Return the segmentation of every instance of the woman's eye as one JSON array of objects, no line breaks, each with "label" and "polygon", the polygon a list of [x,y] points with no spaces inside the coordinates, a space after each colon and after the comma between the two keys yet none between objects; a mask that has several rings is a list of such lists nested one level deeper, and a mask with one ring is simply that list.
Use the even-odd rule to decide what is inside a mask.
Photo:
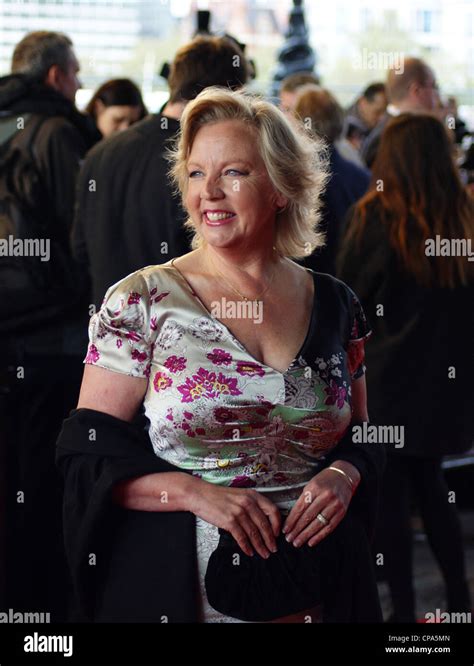
[{"label": "woman's eye", "polygon": [[193,178],[202,175],[202,172],[197,170],[193,171],[191,171],[188,175],[189,178]]},{"label": "woman's eye", "polygon": [[225,173],[225,174],[237,176],[241,175],[245,175],[243,172],[236,169],[228,169]]}]

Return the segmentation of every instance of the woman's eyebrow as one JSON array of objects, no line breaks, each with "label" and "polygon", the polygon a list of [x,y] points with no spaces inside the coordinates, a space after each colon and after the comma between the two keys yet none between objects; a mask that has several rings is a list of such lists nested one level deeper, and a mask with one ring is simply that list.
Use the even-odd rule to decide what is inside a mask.
[{"label": "woman's eyebrow", "polygon": [[[224,161],[226,162],[219,163],[219,166],[222,167],[231,164],[244,166],[251,169],[252,165],[245,160],[241,160],[237,158],[238,159],[232,159]],[[191,161],[187,163],[188,168],[192,166],[193,167],[197,167],[202,168],[202,166],[199,162],[193,161]]]},{"label": "woman's eyebrow", "polygon": [[231,159],[233,160],[229,160],[226,164],[238,164],[245,167],[250,168],[251,168],[252,165],[246,161],[245,160],[235,159]]}]

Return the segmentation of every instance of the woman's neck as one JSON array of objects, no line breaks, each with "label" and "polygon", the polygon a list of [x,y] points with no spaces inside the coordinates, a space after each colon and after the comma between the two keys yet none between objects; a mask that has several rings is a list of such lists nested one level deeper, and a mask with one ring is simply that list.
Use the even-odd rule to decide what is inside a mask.
[{"label": "woman's neck", "polygon": [[240,251],[227,248],[217,248],[207,245],[198,250],[201,254],[201,258],[204,270],[214,275],[219,272],[232,279],[233,278],[250,282],[264,282],[273,273],[281,258],[272,245],[268,246],[263,249],[247,249],[244,251]]}]

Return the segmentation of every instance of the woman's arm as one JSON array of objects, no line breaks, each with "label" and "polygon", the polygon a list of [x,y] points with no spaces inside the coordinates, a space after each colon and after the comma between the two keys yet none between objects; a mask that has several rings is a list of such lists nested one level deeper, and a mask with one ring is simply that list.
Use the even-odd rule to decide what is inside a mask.
[{"label": "woman's arm", "polygon": [[84,372],[77,409],[86,408],[100,411],[125,421],[130,422],[134,419],[142,402],[146,392],[148,380],[144,378],[133,377],[106,369],[98,366],[86,365]]},{"label": "woman's arm", "polygon": [[[127,422],[131,422],[137,413],[147,390],[148,380],[114,372],[97,366],[86,364],[77,409],[86,408],[100,411]],[[162,472],[125,480],[114,487],[113,500],[123,508],[147,511],[175,511],[188,510],[188,500],[193,482],[198,481],[186,473],[176,472]]]},{"label": "woman's arm", "polygon": [[[247,554],[253,554],[252,546],[264,558],[276,549],[275,536],[279,533],[281,519],[278,509],[270,500],[253,490],[219,487],[184,472],[159,472],[123,480],[115,485],[112,495],[115,502],[124,508],[142,511],[189,511],[215,525],[231,532]],[[137,378],[110,371],[100,367],[88,365],[85,369],[79,400],[78,408],[97,409],[121,420],[131,422],[143,401],[148,382],[146,378]]]}]

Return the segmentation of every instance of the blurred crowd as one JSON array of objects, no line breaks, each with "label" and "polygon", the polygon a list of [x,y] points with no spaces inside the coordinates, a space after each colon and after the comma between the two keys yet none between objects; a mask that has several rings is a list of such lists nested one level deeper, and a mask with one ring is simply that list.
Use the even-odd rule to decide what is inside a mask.
[{"label": "blurred crowd", "polygon": [[[2,297],[0,383],[0,433],[8,470],[5,496],[7,577],[2,606],[47,611],[58,621],[68,619],[70,592],[68,570],[62,543],[62,485],[54,463],[55,443],[63,421],[77,403],[87,342],[87,325],[111,284],[146,265],[163,263],[192,249],[184,226],[186,214],[168,179],[167,149],[179,132],[179,119],[187,103],[210,85],[244,88],[252,69],[238,43],[225,37],[199,36],[178,50],[168,72],[169,99],[158,113],[149,115],[137,84],[125,78],[103,82],[82,113],[75,107],[80,68],[71,39],[61,33],[37,32],[26,35],[14,49],[11,74],[0,78],[0,238],[12,251],[0,256],[0,293]],[[459,518],[441,469],[442,456],[468,450],[473,440],[472,406],[473,264],[469,254],[474,225],[472,186],[474,169],[471,135],[458,114],[455,98],[442,99],[435,73],[423,59],[406,57],[403,72],[388,70],[385,81],[371,81],[346,110],[331,91],[331,81],[322,83],[311,71],[293,74],[281,82],[279,105],[290,121],[323,139],[331,173],[321,202],[326,245],[303,261],[307,267],[339,277],[354,289],[370,319],[373,332],[366,354],[369,414],[373,422],[406,425],[405,448],[389,452],[381,500],[379,528],[374,551],[385,554],[383,576],[390,586],[394,621],[416,621],[416,604],[413,579],[411,514],[415,500],[446,585],[446,606],[453,611],[471,610]],[[468,252],[432,257],[425,250],[427,239],[463,240]],[[48,258],[28,254],[26,239],[48,241]]]}]

